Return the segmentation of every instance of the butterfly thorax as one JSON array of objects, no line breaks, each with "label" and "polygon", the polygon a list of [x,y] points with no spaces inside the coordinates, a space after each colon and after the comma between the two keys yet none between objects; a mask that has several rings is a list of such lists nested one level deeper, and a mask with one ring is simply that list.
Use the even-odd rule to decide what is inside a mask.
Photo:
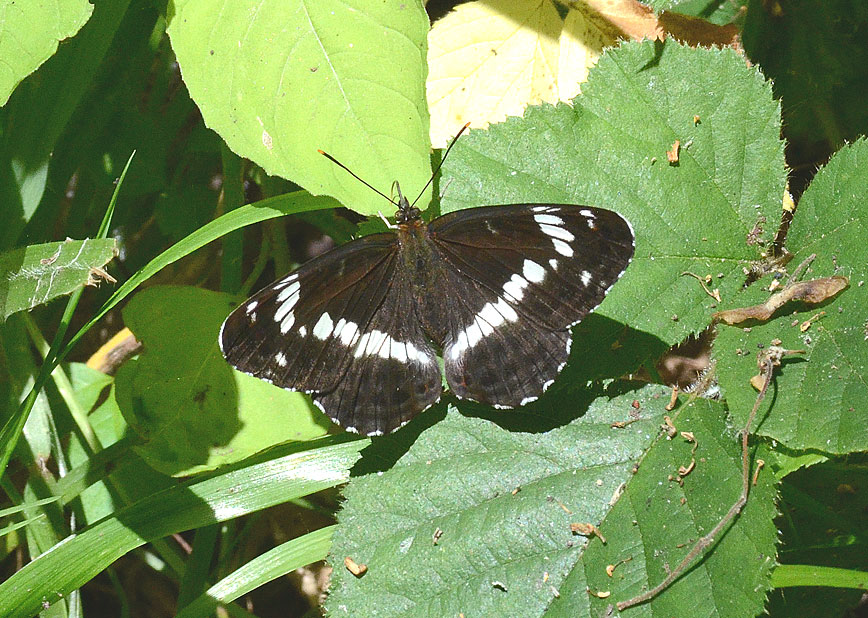
[{"label": "butterfly thorax", "polygon": [[443,312],[442,303],[434,301],[437,297],[436,291],[443,289],[444,284],[441,257],[430,237],[430,228],[418,215],[412,216],[405,222],[400,222],[401,210],[397,217],[399,221],[397,232],[399,249],[398,260],[398,269],[404,285],[408,285],[416,314],[426,334],[434,340],[439,342],[445,335],[442,316]]}]

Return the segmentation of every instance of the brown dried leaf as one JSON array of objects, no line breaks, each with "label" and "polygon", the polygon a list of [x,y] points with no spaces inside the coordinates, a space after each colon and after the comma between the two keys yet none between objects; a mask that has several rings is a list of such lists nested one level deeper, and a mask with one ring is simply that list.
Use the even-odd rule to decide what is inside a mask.
[{"label": "brown dried leaf", "polygon": [[795,283],[786,287],[772,296],[764,303],[749,307],[718,312],[713,315],[715,320],[731,325],[737,325],[749,320],[765,321],[771,318],[775,311],[785,304],[791,301],[800,301],[810,304],[818,304],[833,297],[846,288],[849,283],[848,278],[843,276],[833,276]]}]

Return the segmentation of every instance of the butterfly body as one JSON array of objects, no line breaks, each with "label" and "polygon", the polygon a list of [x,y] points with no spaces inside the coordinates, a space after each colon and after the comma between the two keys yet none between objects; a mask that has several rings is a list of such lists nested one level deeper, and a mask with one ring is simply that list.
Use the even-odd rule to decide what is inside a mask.
[{"label": "butterfly body", "polygon": [[449,213],[429,223],[401,196],[398,206],[396,231],[365,236],[314,259],[252,297],[230,315],[221,329],[220,345],[226,359],[238,369],[288,389],[307,392],[327,415],[349,430],[375,436],[393,430],[439,400],[443,389],[438,355],[442,356],[448,388],[458,397],[506,408],[528,404],[548,388],[567,361],[571,338],[569,329],[598,305],[634,255],[631,226],[617,213],[599,208],[551,204],[488,206]]}]

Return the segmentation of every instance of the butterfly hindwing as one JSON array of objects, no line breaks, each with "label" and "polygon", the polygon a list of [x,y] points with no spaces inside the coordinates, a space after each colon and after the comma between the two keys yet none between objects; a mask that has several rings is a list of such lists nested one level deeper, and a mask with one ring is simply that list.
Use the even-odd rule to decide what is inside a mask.
[{"label": "butterfly hindwing", "polygon": [[333,389],[313,395],[314,402],[337,423],[350,430],[369,435],[381,435],[403,425],[416,415],[438,401],[442,392],[442,381],[437,358],[416,317],[411,293],[403,277],[398,276],[393,279],[382,304],[369,322],[365,332],[356,344],[347,370]]},{"label": "butterfly hindwing", "polygon": [[451,268],[446,275],[451,298],[447,304],[449,322],[447,339],[443,348],[445,374],[451,390],[456,396],[499,407],[516,407],[533,401],[551,384],[566,361],[569,353],[570,333],[567,329],[553,330],[521,315],[518,304]]}]

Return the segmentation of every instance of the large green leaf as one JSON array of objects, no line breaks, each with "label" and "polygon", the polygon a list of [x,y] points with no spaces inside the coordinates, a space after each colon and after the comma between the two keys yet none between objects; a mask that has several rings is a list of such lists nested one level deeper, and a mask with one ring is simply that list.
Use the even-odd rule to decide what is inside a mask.
[{"label": "large green leaf", "polygon": [[5,105],[10,95],[19,82],[55,53],[60,41],[72,36],[86,23],[94,7],[86,0],[63,0],[56,2],[22,2],[14,0],[0,0],[0,57],[3,61],[0,65],[0,106]]},{"label": "large green leaf", "polygon": [[[658,427],[664,413],[661,387],[651,386],[610,399],[597,399],[584,417],[546,433],[512,433],[484,420],[463,417],[455,411],[423,433],[390,470],[357,477],[345,489],[346,502],[330,556],[335,569],[327,605],[331,616],[458,616],[600,616],[608,603],[625,600],[659,582],[686,554],[692,541],[709,531],[737,498],[741,485],[740,447],[726,424],[722,405],[701,401],[685,409],[675,423],[680,430],[692,432],[697,442],[696,467],[681,484],[666,478],[691,462],[691,445],[685,440],[659,437]],[[706,559],[651,604],[655,615],[692,615],[698,598],[711,615],[741,617],[760,612],[775,551],[773,478],[767,474],[753,492],[750,504]],[[606,544],[571,533],[571,523],[594,523],[608,540]],[[346,556],[369,567],[364,577],[352,576],[341,564]],[[390,442],[381,439],[369,449],[372,460],[390,457]],[[614,578],[606,577],[606,564],[619,564]],[[625,428],[612,428],[612,421],[635,420]],[[588,594],[592,592],[612,592],[605,601]]]},{"label": "large green leaf", "polygon": [[[457,144],[444,167],[444,211],[490,203],[547,202],[585,204],[615,209],[630,220],[636,232],[636,253],[632,264],[601,307],[602,314],[672,344],[705,327],[717,303],[685,271],[712,276],[726,306],[744,283],[743,268],[760,258],[761,246],[745,242],[756,224],[767,220],[762,240],[770,241],[779,215],[785,176],[778,107],[761,75],[732,50],[695,50],[671,42],[626,44],[603,55],[572,105],[530,107],[523,118],[513,118],[486,131],[475,131]],[[682,143],[678,165],[668,164],[666,153],[677,139]]]},{"label": "large green leaf", "polygon": [[116,256],[116,242],[113,238],[58,242],[33,245],[0,254],[0,318],[4,319],[13,313],[44,304],[59,296],[66,295],[90,282],[95,284],[102,280],[95,270],[104,266]]},{"label": "large green leaf", "polygon": [[324,435],[330,424],[319,412],[312,413],[310,402],[300,393],[289,392],[233,370],[222,357],[217,343],[220,324],[238,301],[230,296],[192,287],[159,286],[150,288],[136,295],[123,311],[124,321],[143,344],[143,351],[137,359],[126,362],[116,374],[116,389],[118,404],[127,422],[144,442],[135,449],[149,464],[166,474],[187,475],[243,459],[270,446],[290,440],[309,440]]},{"label": "large green leaf", "polygon": [[[787,247],[794,255],[791,266],[798,265],[811,254],[817,255],[803,279],[841,275],[849,277],[850,287],[820,307],[808,307],[792,303],[779,311],[777,317],[763,324],[746,324],[744,329],[720,325],[715,347],[720,382],[736,422],[743,422],[752,408],[755,392],[749,384],[750,376],[757,374],[756,352],[778,338],[785,349],[806,351],[805,355],[790,357],[778,371],[774,387],[759,412],[757,432],[777,440],[791,449],[812,449],[835,454],[868,450],[868,384],[866,380],[868,361],[868,227],[864,191],[868,181],[868,142],[862,140],[839,151],[817,175],[801,199],[787,238]],[[770,294],[758,285],[742,299],[747,306],[764,301]],[[803,332],[801,324],[814,316],[819,317]]]},{"label": "large green leaf", "polygon": [[315,194],[330,194],[350,208],[369,215],[385,208],[383,199],[316,152],[323,148],[381,191],[388,194],[392,182],[399,179],[410,192],[421,190],[430,175],[428,124],[425,89],[428,19],[419,0],[287,1],[267,0],[226,3],[219,0],[176,0],[168,31],[185,81],[208,126],[215,130],[237,154],[252,159],[269,173],[287,178]]}]

